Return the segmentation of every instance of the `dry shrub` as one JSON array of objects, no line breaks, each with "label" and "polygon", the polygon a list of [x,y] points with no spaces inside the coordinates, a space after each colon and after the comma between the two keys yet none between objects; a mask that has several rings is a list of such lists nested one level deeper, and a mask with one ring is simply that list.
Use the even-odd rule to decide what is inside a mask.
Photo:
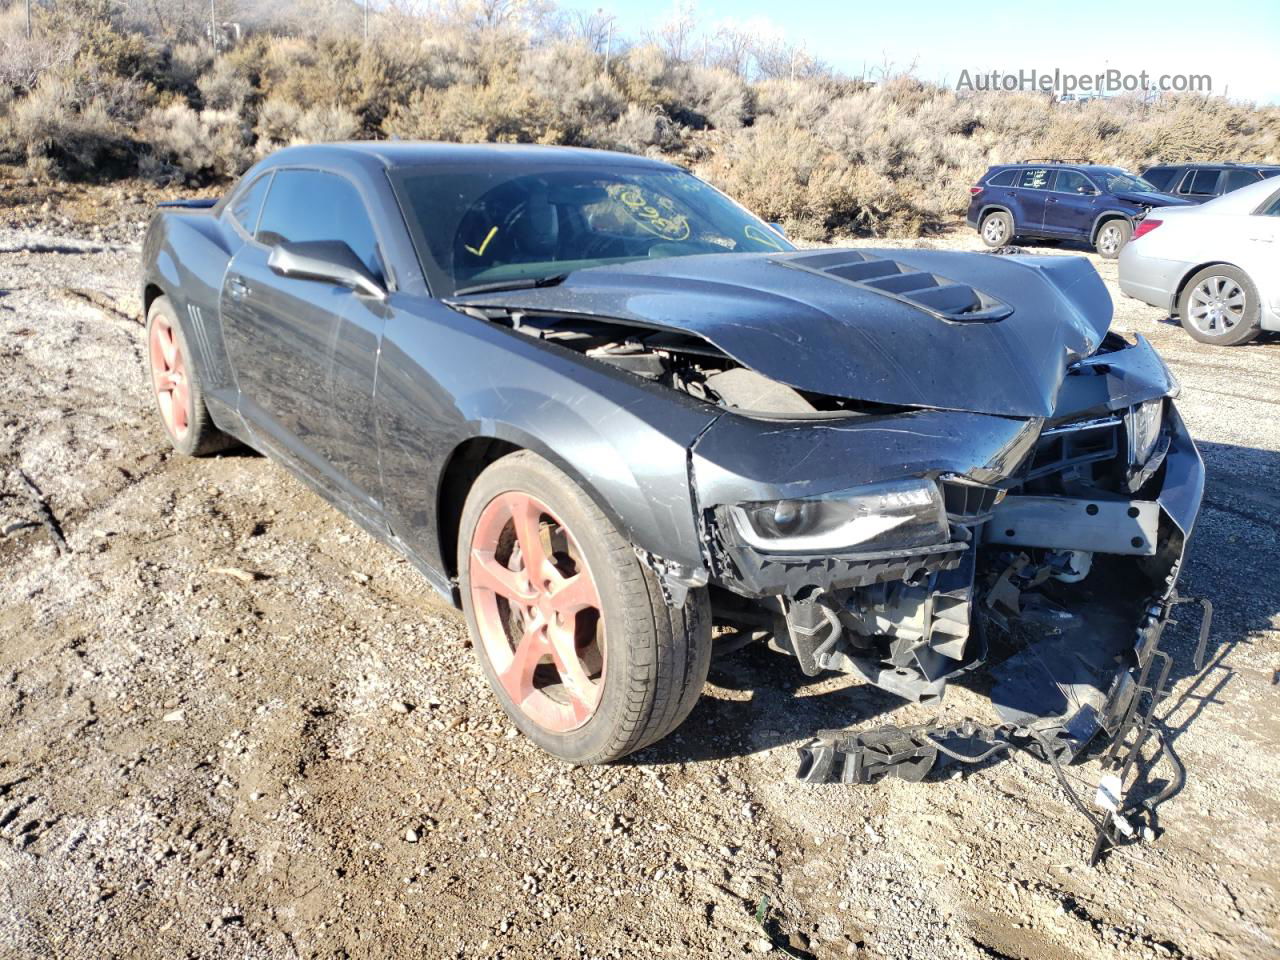
[{"label": "dry shrub", "polygon": [[38,31],[27,37],[25,14],[21,5],[14,4],[0,14],[0,87],[11,93],[28,93],[43,75],[55,72],[72,63],[80,47],[79,37],[63,32]]},{"label": "dry shrub", "polygon": [[197,93],[202,76],[214,65],[214,60],[207,44],[180,43],[166,49],[158,61],[153,80],[159,90],[174,91],[190,96]]},{"label": "dry shrub", "polygon": [[[841,233],[912,234],[955,222],[968,202],[967,188],[991,164],[1038,156],[1076,156],[1133,168],[1161,160],[1280,160],[1280,110],[1191,95],[1146,102],[1133,96],[1065,105],[1036,93],[957,93],[900,72],[874,84],[839,76],[787,45],[718,34],[700,66],[671,51],[696,49],[699,43],[630,46],[617,37],[607,70],[600,41],[569,30],[545,0],[374,4],[369,41],[363,37],[361,8],[345,0],[298,0],[286,5],[238,0],[238,15],[251,31],[235,48],[215,56],[200,39],[198,0],[120,4],[119,0],[63,0],[38,6],[39,28],[28,42],[19,5],[0,13],[0,154],[40,171],[65,176],[129,174],[139,167],[152,175],[204,179],[234,177],[251,159],[291,143],[360,137],[557,143],[602,146],[689,163],[765,217],[783,221],[796,236],[818,239]],[[146,24],[148,36],[120,20],[122,9]]]},{"label": "dry shrub", "polygon": [[184,103],[174,103],[150,112],[140,124],[140,131],[151,149],[150,173],[154,176],[180,171],[191,181],[230,178],[244,171],[253,160],[248,131],[236,111],[207,109],[197,112]]},{"label": "dry shrub", "polygon": [[224,58],[214,62],[211,68],[197,79],[197,86],[202,107],[208,109],[240,113],[253,92],[253,83],[235,63]]},{"label": "dry shrub", "polygon": [[679,134],[674,124],[665,115],[656,109],[630,104],[625,110],[602,134],[594,145],[639,154],[659,154],[676,149],[680,144]]},{"label": "dry shrub", "polygon": [[332,142],[352,139],[359,131],[361,126],[359,118],[349,110],[339,106],[316,106],[304,112],[298,122],[296,142]]},{"label": "dry shrub", "polygon": [[118,79],[85,84],[69,70],[44,75],[29,95],[11,104],[5,135],[7,151],[10,155],[20,154],[33,172],[43,175],[76,177],[117,175],[133,165],[132,126],[142,109],[141,92],[135,83]]},{"label": "dry shrub", "polygon": [[526,138],[547,142],[575,144],[604,143],[606,130],[625,112],[626,104],[613,79],[603,72],[602,60],[583,43],[560,43],[531,51],[526,57],[518,77],[510,80],[524,88],[530,108],[531,129],[526,131]]},{"label": "dry shrub", "polygon": [[476,86],[456,86],[443,90],[429,89],[418,91],[406,105],[393,107],[384,126],[386,134],[406,139],[439,140],[462,142],[530,142],[538,128],[538,106],[526,88],[514,83]]}]

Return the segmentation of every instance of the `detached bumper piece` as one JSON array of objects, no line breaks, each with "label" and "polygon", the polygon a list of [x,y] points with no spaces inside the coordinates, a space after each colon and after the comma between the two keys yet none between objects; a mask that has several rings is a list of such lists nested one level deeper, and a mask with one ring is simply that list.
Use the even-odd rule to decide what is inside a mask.
[{"label": "detached bumper piece", "polygon": [[[1155,712],[1167,695],[1172,659],[1160,646],[1165,628],[1174,621],[1171,614],[1182,604],[1199,604],[1203,615],[1192,664],[1196,673],[1203,671],[1213,610],[1209,600],[1183,597],[1174,593],[1151,609],[1139,632],[1134,651],[1135,665],[1116,674],[1105,704],[1100,709],[1088,703],[1063,721],[1047,723],[1028,716],[1027,721],[985,725],[970,719],[947,727],[929,724],[908,727],[888,726],[868,731],[820,731],[811,742],[799,747],[798,781],[813,784],[833,783],[870,784],[891,776],[911,782],[923,782],[940,760],[976,765],[1011,750],[1019,750],[1050,764],[1068,800],[1089,822],[1096,838],[1089,861],[1092,867],[1110,847],[1155,837],[1155,808],[1181,790],[1185,775]],[[1102,756],[1102,777],[1092,810],[1067,777],[1063,767],[1084,757],[1087,746],[1102,732],[1111,739]],[[1140,765],[1150,770],[1164,760],[1173,772],[1156,795],[1125,797],[1125,784]]]}]

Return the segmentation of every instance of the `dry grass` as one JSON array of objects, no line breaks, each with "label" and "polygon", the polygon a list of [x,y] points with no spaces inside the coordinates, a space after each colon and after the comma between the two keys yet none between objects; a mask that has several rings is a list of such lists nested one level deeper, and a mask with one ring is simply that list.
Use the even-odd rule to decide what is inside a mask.
[{"label": "dry grass", "polygon": [[[959,94],[903,74],[875,84],[849,80],[785,49],[718,34],[712,46],[666,35],[639,47],[615,42],[607,66],[598,36],[588,36],[546,4],[466,3],[418,7],[393,2],[375,16],[367,45],[348,5],[325,0],[265,5],[269,19],[216,58],[195,27],[189,0],[118,5],[106,0],[62,0],[55,8],[39,8],[36,35],[27,40],[19,4],[0,12],[0,160],[19,161],[41,176],[105,178],[136,173],[209,184],[233,178],[258,157],[285,144],[356,137],[554,143],[602,147],[658,155],[691,167],[765,217],[785,222],[798,236],[817,239],[840,233],[913,236],[952,221],[963,211],[969,185],[989,164],[1032,156],[1080,156],[1133,168],[1158,160],[1280,160],[1280,111],[1197,96],[1168,97],[1152,104],[1129,98],[1065,105],[1036,94]],[[142,18],[126,22],[122,8]]]}]

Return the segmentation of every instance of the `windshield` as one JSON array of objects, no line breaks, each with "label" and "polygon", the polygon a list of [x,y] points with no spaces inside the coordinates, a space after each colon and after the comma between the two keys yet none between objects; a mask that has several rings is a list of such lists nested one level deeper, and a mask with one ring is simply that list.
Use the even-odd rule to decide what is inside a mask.
[{"label": "windshield", "polygon": [[1150,192],[1161,192],[1155,185],[1139,176],[1120,170],[1108,170],[1094,174],[1103,180],[1103,192],[1114,193],[1127,191]]},{"label": "windshield", "polygon": [[716,253],[785,251],[795,248],[772,229],[691,173],[662,169],[567,166],[534,168],[522,163],[519,168],[434,167],[406,170],[392,176],[427,278],[435,295],[446,296],[471,287],[549,279],[581,268],[641,259]]}]

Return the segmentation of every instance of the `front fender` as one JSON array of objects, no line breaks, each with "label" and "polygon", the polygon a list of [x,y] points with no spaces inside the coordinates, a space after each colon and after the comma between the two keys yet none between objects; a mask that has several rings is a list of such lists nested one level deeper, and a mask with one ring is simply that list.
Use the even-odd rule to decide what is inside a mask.
[{"label": "front fender", "polygon": [[399,303],[388,320],[379,361],[376,400],[385,506],[393,532],[429,565],[444,571],[450,559],[442,556],[437,494],[452,457],[461,444],[478,437],[496,438],[536,452],[571,476],[636,546],[698,572],[704,568],[689,484],[688,448],[720,411],[685,396],[562,348],[421,298],[393,298]]}]

